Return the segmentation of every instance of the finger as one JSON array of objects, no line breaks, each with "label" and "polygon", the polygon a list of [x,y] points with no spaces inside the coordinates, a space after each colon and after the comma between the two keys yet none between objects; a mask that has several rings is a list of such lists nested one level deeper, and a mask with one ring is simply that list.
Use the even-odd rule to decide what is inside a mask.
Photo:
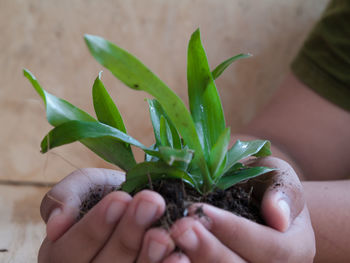
[{"label": "finger", "polygon": [[42,201],[40,209],[41,215],[43,219],[47,224],[47,235],[49,240],[54,241],[58,239],[76,220],[78,218],[81,204],[84,199],[92,192],[97,191],[101,198],[111,191],[112,187],[117,187],[124,181],[124,174],[118,171],[107,169],[88,168],[75,171],[54,186],[45,196]]},{"label": "finger", "polygon": [[194,263],[199,262],[203,263],[222,262],[246,262],[245,260],[224,245],[198,221],[192,218],[188,217],[179,220],[175,223],[171,229],[171,234],[177,246],[179,246],[190,259]]},{"label": "finger", "polygon": [[137,263],[156,263],[161,262],[174,250],[175,246],[168,232],[163,229],[155,228],[156,229],[151,229],[147,231],[143,240],[142,248],[140,254],[138,258]]},{"label": "finger", "polygon": [[[265,166],[275,168],[277,170],[270,173],[269,180],[265,187],[262,197],[261,208],[261,212],[267,224],[268,225],[284,233],[289,227],[291,223],[300,213],[305,205],[305,201],[301,183],[297,175],[291,166],[286,162],[280,159],[272,157],[258,159],[250,165],[257,166]],[[259,181],[257,181],[256,188],[258,188]]]},{"label": "finger", "polygon": [[[292,226],[286,233],[282,233],[269,227],[261,225],[242,217],[237,216],[230,212],[205,204],[200,204],[207,219],[199,217],[199,221],[206,221],[203,225],[209,229],[221,242],[244,258],[249,262],[271,262],[272,257],[283,260],[278,262],[285,262],[289,255],[297,255],[301,256],[306,255],[307,246],[301,247],[297,247],[298,244],[312,244],[312,240],[306,241],[301,238],[309,238],[308,233],[312,232],[312,228],[307,219],[307,210],[305,206],[302,214],[294,221]],[[193,215],[197,207],[193,205],[190,209],[190,214]]]},{"label": "finger", "polygon": [[124,259],[119,262],[134,262],[141,248],[142,241],[145,231],[164,213],[165,207],[165,200],[158,194],[148,190],[144,190],[138,193],[137,193],[128,207],[126,212],[107,243],[96,258],[94,262],[110,262],[107,260],[119,258]]},{"label": "finger", "polygon": [[174,252],[162,261],[162,263],[190,263],[190,259],[184,254],[180,252]]},{"label": "finger", "polygon": [[[133,198],[124,192],[112,192],[103,199],[82,218],[79,222],[74,225],[60,238],[54,242],[48,240],[42,248],[42,257],[43,259],[46,251],[46,259],[59,258],[61,262],[90,262],[103,246],[113,232],[115,226],[122,217],[123,214],[126,210],[129,203]],[[41,262],[48,262],[44,260]]]}]

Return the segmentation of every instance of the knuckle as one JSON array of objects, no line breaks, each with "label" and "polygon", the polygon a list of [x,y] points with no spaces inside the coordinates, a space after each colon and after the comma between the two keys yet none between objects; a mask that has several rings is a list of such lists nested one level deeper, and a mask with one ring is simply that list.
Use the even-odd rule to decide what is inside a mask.
[{"label": "knuckle", "polygon": [[122,255],[126,255],[128,257],[133,257],[138,254],[139,250],[139,248],[135,243],[137,242],[130,242],[130,240],[125,238],[120,238],[119,240],[118,238],[117,247],[119,251],[120,251]]}]

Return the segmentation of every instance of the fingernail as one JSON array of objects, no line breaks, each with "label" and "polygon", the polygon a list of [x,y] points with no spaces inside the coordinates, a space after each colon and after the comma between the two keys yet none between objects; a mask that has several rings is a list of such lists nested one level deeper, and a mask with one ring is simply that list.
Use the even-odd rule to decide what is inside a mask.
[{"label": "fingernail", "polygon": [[62,210],[62,209],[58,207],[53,210],[52,211],[48,219],[48,222],[53,220],[53,218],[60,214],[61,214]]},{"label": "fingernail", "polygon": [[105,219],[107,224],[111,224],[117,222],[120,217],[125,209],[125,205],[118,202],[112,201],[108,208],[107,209],[106,215]]},{"label": "fingernail", "polygon": [[156,214],[157,210],[157,205],[156,205],[153,203],[146,201],[143,200],[138,206],[136,212],[136,221],[139,225],[144,226],[150,224],[153,220]]},{"label": "fingernail", "polygon": [[161,260],[164,256],[167,248],[166,245],[163,244],[156,241],[152,240],[149,245],[148,251],[148,255],[150,262],[154,262],[155,263],[161,261]]},{"label": "fingernail", "polygon": [[196,249],[198,245],[198,240],[197,236],[192,229],[188,229],[178,237],[178,241],[185,249],[192,250],[196,250]]},{"label": "fingernail", "polygon": [[56,240],[59,235],[57,233],[57,224],[59,224],[59,221],[55,220],[57,221],[53,220],[59,215],[62,213],[62,209],[58,207],[53,210],[52,211],[47,221],[46,228],[47,238],[52,242]]},{"label": "fingernail", "polygon": [[290,207],[286,200],[282,199],[281,198],[278,202],[279,209],[280,209],[285,218],[286,222],[285,230],[286,229],[289,227],[290,221]]}]

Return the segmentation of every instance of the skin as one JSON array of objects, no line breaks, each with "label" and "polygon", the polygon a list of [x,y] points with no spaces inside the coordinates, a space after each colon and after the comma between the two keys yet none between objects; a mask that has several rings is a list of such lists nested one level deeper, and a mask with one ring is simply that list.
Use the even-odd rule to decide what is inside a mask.
[{"label": "skin", "polygon": [[[213,262],[217,260],[221,262],[258,262],[271,262],[272,258],[276,262],[311,262],[314,255],[314,235],[303,196],[301,184],[294,170],[285,162],[276,158],[269,157],[260,159],[249,164],[258,166],[265,165],[278,168],[278,171],[251,181],[250,185],[256,189],[257,197],[262,199],[262,212],[270,227],[263,226],[208,205],[202,206],[208,218],[197,218],[193,212],[197,207],[190,207],[190,217],[177,221],[168,232],[159,228],[148,228],[160,217],[164,210],[164,201],[158,194],[151,191],[142,191],[132,198],[127,194],[120,191],[107,194],[112,186],[118,186],[124,179],[124,175],[113,170],[90,168],[76,171],[57,184],[44,198],[41,207],[41,214],[47,225],[47,237],[42,244],[39,254],[39,262],[110,262],[114,258],[118,258],[118,262],[164,262]],[[105,197],[79,221],[76,223],[81,201],[91,188],[102,187]],[[189,230],[197,241],[194,248],[193,238],[188,239]],[[138,219],[150,218],[147,222],[140,225]],[[183,253],[174,252],[175,245],[181,248]],[[147,201],[147,206],[140,205],[143,201]],[[280,186],[276,187],[274,182],[279,182]],[[260,251],[260,253],[251,253],[251,251]],[[294,244],[304,244],[298,247]]]},{"label": "skin", "polygon": [[[205,220],[194,215],[177,221],[169,232],[154,228],[148,229],[151,223],[138,227],[135,221],[135,210],[141,200],[146,200],[157,208],[154,220],[159,217],[165,207],[161,197],[151,191],[142,192],[133,198],[121,192],[109,194],[80,221],[75,223],[80,200],[91,186],[100,185],[104,186],[120,184],[124,176],[119,174],[119,180],[108,178],[112,171],[99,169],[78,171],[55,186],[43,200],[41,212],[47,226],[47,237],[44,241],[39,254],[39,262],[62,262],[62,255],[66,255],[64,262],[107,262],[118,257],[118,262],[196,262],[348,262],[350,252],[347,246],[350,237],[349,214],[347,209],[350,205],[349,180],[337,181],[314,181],[318,180],[340,180],[349,176],[350,164],[348,160],[350,145],[350,114],[323,99],[306,87],[290,73],[267,107],[243,129],[240,138],[265,138],[271,140],[274,146],[273,153],[280,158],[263,158],[249,165],[263,165],[280,168],[269,179],[261,178],[250,181],[262,201],[262,213],[269,226],[262,226],[208,205],[203,205],[204,212],[209,216]],[[93,221],[106,219],[108,202],[122,204],[124,210],[114,221],[114,227]],[[78,246],[73,250],[67,244],[68,240],[78,237],[75,241],[86,252],[92,245],[96,248],[82,261]],[[181,255],[173,251],[175,244],[183,250]],[[133,233],[134,238],[130,242],[128,233]],[[298,176],[309,181],[300,183]],[[94,176],[99,170],[104,176]],[[100,227],[100,231],[92,231],[94,227]],[[274,187],[275,181],[280,183],[278,187]]]},{"label": "skin", "polygon": [[[149,229],[152,223],[158,220],[165,210],[165,204],[163,198],[157,193],[146,190],[140,192],[133,197],[122,191],[113,192],[109,193],[112,187],[118,187],[124,180],[124,174],[115,170],[89,168],[75,171],[60,182],[49,191],[44,198],[41,205],[41,215],[47,226],[47,236],[43,242],[39,252],[38,262],[111,262],[111,259],[117,258],[119,262],[158,262],[162,260],[169,263],[174,262],[189,262],[188,257],[181,253],[173,253],[175,245],[169,233],[163,229],[157,228]],[[104,198],[95,206],[77,223],[76,219],[79,214],[79,208],[84,197],[90,190],[97,187],[103,189]]]}]

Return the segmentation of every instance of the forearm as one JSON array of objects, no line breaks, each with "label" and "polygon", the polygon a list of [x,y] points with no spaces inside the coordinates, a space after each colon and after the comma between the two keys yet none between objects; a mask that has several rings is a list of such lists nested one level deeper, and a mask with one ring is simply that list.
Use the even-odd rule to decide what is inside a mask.
[{"label": "forearm", "polygon": [[315,232],[317,250],[316,257],[314,262],[320,263],[327,262],[349,262],[350,254],[349,246],[350,236],[350,225],[349,221],[350,215],[350,180],[343,180],[341,181],[307,182],[303,182],[304,190],[308,207],[310,212],[312,224]]},{"label": "forearm", "polygon": [[[350,114],[344,110],[334,105],[322,98],[312,91],[299,81],[290,73],[276,93],[269,104],[257,114],[257,115],[249,124],[242,128],[241,132],[245,134],[249,134],[262,139],[269,139],[273,145],[286,154],[289,159],[281,158],[287,161],[292,161],[293,168],[300,168],[304,177],[308,180],[329,180],[346,179],[350,170],[350,164],[348,156],[350,156]],[[300,176],[301,171],[297,171]]]}]

